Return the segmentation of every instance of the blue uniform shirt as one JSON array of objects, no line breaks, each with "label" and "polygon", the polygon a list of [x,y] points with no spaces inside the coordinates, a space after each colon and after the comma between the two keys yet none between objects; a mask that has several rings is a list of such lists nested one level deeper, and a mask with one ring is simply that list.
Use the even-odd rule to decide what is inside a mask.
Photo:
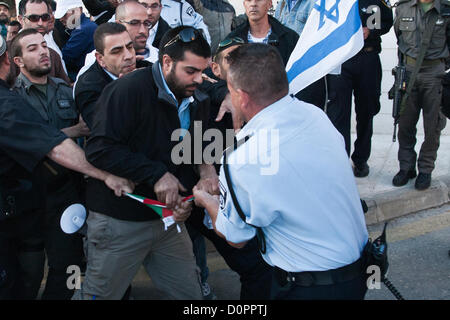
[{"label": "blue uniform shirt", "polygon": [[[319,271],[334,269],[347,265],[359,259],[368,236],[359,196],[342,137],[321,110],[289,96],[287,96],[261,111],[249,121],[237,136],[238,140],[250,135],[250,139],[229,156],[229,168],[234,191],[249,223],[262,228],[266,238],[267,251],[263,256],[266,262],[290,272]],[[239,243],[252,239],[255,235],[255,229],[242,221],[233,205],[222,167],[220,177],[220,207],[216,223],[217,230],[223,234],[229,242]]]}]

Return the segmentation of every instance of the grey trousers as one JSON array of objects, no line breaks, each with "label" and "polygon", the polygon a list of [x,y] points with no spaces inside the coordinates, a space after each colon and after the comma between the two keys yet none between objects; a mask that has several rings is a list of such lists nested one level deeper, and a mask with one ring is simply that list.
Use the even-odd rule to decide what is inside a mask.
[{"label": "grey trousers", "polygon": [[116,300],[121,299],[142,264],[151,278],[156,287],[166,292],[173,299],[198,300],[202,298],[198,268],[193,253],[192,244],[184,224],[180,224],[181,234],[177,232],[176,224],[164,231],[164,224],[160,221],[135,222],[118,220],[102,214],[91,211],[87,221],[88,229],[87,244],[88,258],[85,278],[81,289],[76,291],[72,299],[82,299],[89,300],[93,299]]},{"label": "grey trousers", "polygon": [[[413,170],[416,166],[416,159],[419,172],[424,173],[430,173],[434,170],[437,153],[440,143],[440,135],[446,124],[446,117],[441,113],[442,83],[442,78],[439,77],[446,71],[444,63],[433,66],[422,67],[418,75],[412,92],[408,99],[403,113],[400,117],[398,138],[399,144],[398,158],[401,170]],[[416,136],[417,130],[416,126],[419,119],[421,109],[423,113],[423,119],[425,138],[420,150],[419,158],[415,152]],[[414,67],[407,66],[410,75]]]}]

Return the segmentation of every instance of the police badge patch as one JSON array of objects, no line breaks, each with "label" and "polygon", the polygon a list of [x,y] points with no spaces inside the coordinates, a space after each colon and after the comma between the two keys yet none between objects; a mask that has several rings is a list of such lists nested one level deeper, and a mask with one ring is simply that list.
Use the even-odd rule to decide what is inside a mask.
[{"label": "police badge patch", "polygon": [[223,185],[221,181],[219,181],[220,197],[220,211],[223,211],[225,208],[226,201],[227,199],[227,191],[225,186]]},{"label": "police badge patch", "polygon": [[195,11],[194,10],[192,7],[190,7],[186,10],[186,14],[190,16],[193,16]]}]

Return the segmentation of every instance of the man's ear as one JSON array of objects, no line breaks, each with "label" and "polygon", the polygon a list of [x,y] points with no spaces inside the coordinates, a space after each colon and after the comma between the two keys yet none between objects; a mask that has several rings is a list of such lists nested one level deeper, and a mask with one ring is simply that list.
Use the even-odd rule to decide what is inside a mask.
[{"label": "man's ear", "polygon": [[249,107],[250,102],[250,98],[249,94],[241,89],[238,89],[237,91],[238,93],[241,106],[241,107],[243,110],[247,110]]},{"label": "man's ear", "polygon": [[14,63],[20,68],[23,68],[24,67],[23,58],[19,56],[17,56],[13,58]]},{"label": "man's ear", "polygon": [[165,54],[162,59],[162,70],[164,75],[168,74],[171,70],[172,69],[173,61],[171,57],[169,55]]},{"label": "man's ear", "polygon": [[98,63],[102,68],[106,68],[106,65],[104,61],[103,62],[103,58],[104,56],[102,54],[97,51],[95,53],[96,60]]},{"label": "man's ear", "polygon": [[212,62],[211,65],[211,69],[213,73],[217,78],[221,78],[221,69],[219,64],[215,62]]}]

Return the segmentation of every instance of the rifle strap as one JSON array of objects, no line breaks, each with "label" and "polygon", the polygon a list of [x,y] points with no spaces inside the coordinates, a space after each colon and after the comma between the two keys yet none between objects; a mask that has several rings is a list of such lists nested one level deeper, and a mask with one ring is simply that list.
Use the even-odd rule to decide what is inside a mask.
[{"label": "rifle strap", "polygon": [[419,55],[416,61],[415,67],[412,74],[410,79],[408,82],[407,88],[405,94],[402,99],[400,107],[400,115],[402,115],[404,111],[406,104],[407,100],[409,97],[414,87],[416,80],[418,74],[422,65],[427,51],[431,42],[432,35],[433,33],[434,27],[439,17],[439,15],[436,11],[435,14],[430,16],[428,23],[423,33],[422,41],[420,50]]}]

